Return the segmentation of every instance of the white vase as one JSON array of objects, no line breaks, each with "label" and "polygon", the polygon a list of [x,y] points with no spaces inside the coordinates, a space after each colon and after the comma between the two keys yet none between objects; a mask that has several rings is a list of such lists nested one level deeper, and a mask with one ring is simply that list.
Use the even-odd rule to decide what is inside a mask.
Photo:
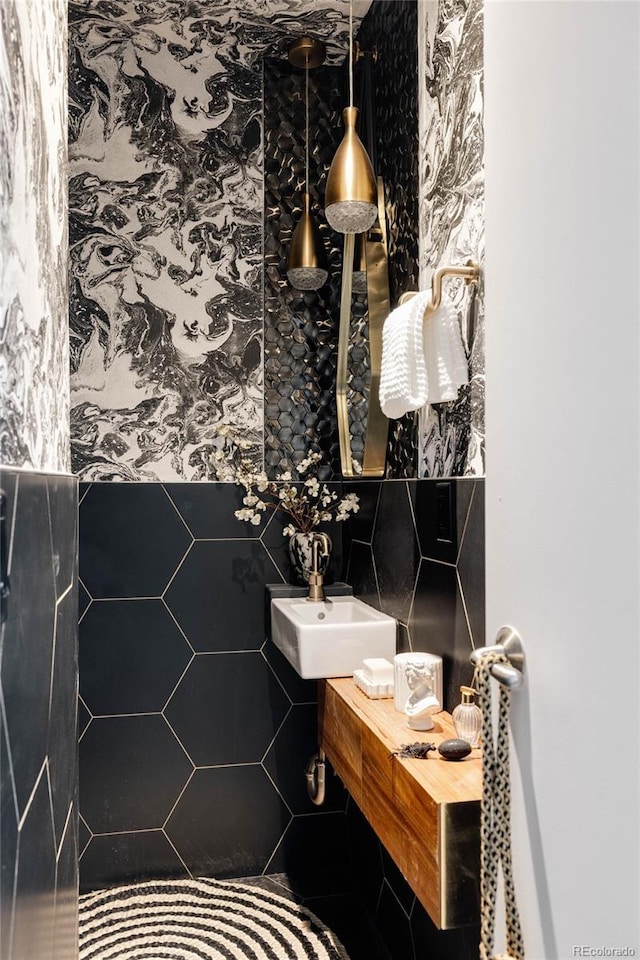
[{"label": "white vase", "polygon": [[[297,583],[305,585],[309,582],[309,578],[312,571],[312,548],[314,537],[314,533],[295,532],[289,539],[289,554],[292,572]],[[324,574],[330,562],[331,542],[327,536],[329,552],[325,556],[318,550],[318,571]]]}]

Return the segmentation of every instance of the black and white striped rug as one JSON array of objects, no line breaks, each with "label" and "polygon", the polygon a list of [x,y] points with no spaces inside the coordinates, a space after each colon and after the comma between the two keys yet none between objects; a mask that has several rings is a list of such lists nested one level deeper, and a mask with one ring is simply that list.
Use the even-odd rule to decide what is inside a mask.
[{"label": "black and white striped rug", "polygon": [[208,879],[142,882],[87,894],[80,898],[79,920],[80,932],[79,960],[235,960],[348,960],[347,954],[335,935],[309,911],[283,896],[246,884]]}]

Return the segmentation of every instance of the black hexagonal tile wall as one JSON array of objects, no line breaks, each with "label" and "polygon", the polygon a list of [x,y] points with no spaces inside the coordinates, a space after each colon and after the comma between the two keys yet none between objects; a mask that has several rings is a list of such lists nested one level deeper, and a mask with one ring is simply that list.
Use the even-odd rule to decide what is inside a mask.
[{"label": "black hexagonal tile wall", "polygon": [[456,568],[449,565],[422,559],[409,623],[413,650],[427,651],[443,657],[443,682],[444,706],[449,712],[460,700],[459,685],[470,683],[473,672],[469,658],[473,648],[458,584]]},{"label": "black hexagonal tile wall", "polygon": [[343,813],[321,813],[294,817],[289,826],[269,866],[269,872],[282,872],[287,874],[295,891],[304,897],[319,896],[349,891],[351,884],[351,866],[349,861],[346,819]]},{"label": "black hexagonal tile wall", "polygon": [[[314,704],[293,706],[264,759],[264,765],[293,813],[298,814],[311,813],[315,808],[309,797],[304,773],[308,761],[318,750],[318,723],[317,706]],[[345,809],[347,795],[339,780],[328,771],[326,782],[326,798],[322,808],[323,812]]]},{"label": "black hexagonal tile wall", "polygon": [[268,639],[262,649],[262,653],[275,675],[282,685],[293,704],[308,704],[317,702],[317,682],[313,680],[303,680],[276,646]]},{"label": "black hexagonal tile wall", "polygon": [[1,669],[7,721],[8,738],[11,749],[19,810],[23,811],[46,756],[56,600],[46,480],[38,475],[23,473],[19,478],[14,509],[14,530],[10,570],[11,592],[7,607],[8,617],[4,625]]},{"label": "black hexagonal tile wall", "polygon": [[367,480],[365,481],[355,481],[344,483],[342,491],[346,494],[355,493],[359,500],[359,508],[357,513],[351,515],[348,525],[351,538],[362,542],[371,543],[377,511],[382,482],[377,480]]},{"label": "black hexagonal tile wall", "polygon": [[[239,520],[233,515],[236,510],[242,509],[245,492],[243,488],[233,483],[185,483],[164,484],[166,490],[195,539],[257,539],[266,523],[255,525]],[[266,520],[270,517],[267,513]]]},{"label": "black hexagonal tile wall", "polygon": [[380,604],[382,611],[403,622],[407,622],[419,559],[419,554],[408,485],[403,481],[390,481],[382,484],[373,538],[373,553],[380,596]]},{"label": "black hexagonal tile wall", "polygon": [[[425,481],[416,483],[415,513],[421,553],[424,557],[450,563],[456,563],[460,542],[466,526],[468,512],[474,487],[474,480],[450,480]],[[441,525],[447,514],[447,503],[450,510],[451,532],[449,537],[444,532]]]},{"label": "black hexagonal tile wall", "polygon": [[192,656],[193,652],[162,600],[94,601],[81,623],[79,630],[80,694],[93,716],[161,711]]},{"label": "black hexagonal tile wall", "polygon": [[165,709],[165,715],[196,766],[260,762],[291,706],[288,699],[260,652],[196,655]]},{"label": "black hexagonal tile wall", "polygon": [[75,796],[78,775],[75,742],[77,695],[77,598],[76,591],[72,588],[56,606],[55,641],[48,727],[47,751],[51,786],[56,844],[60,843],[67,820],[69,807]]},{"label": "black hexagonal tile wall", "polygon": [[476,647],[485,645],[485,570],[484,483],[476,480],[458,558],[458,573],[474,645]]},{"label": "black hexagonal tile wall", "polygon": [[80,768],[82,772],[80,803],[83,818],[93,833],[108,833],[161,828],[193,770],[191,763],[161,715],[93,719],[80,743]]},{"label": "black hexagonal tile wall", "polygon": [[13,933],[12,956],[18,958],[38,958],[46,955],[53,941],[54,927],[56,861],[56,850],[51,813],[46,769],[43,769],[32,796],[20,831],[16,877],[16,895]]},{"label": "black hexagonal tile wall", "polygon": [[80,505],[80,576],[92,598],[160,597],[192,540],[190,533],[162,486],[158,484],[129,483],[117,484],[102,483],[91,486]]},{"label": "black hexagonal tile wall", "polygon": [[5,732],[0,711],[0,769],[2,773],[0,780],[0,902],[2,906],[2,936],[7,954],[10,940],[15,881],[15,869],[18,840],[18,818],[14,795],[13,778]]},{"label": "black hexagonal tile wall", "polygon": [[264,588],[266,583],[280,581],[280,575],[260,541],[196,541],[166,592],[165,600],[196,652],[223,651],[260,649],[266,634],[264,610]]},{"label": "black hexagonal tile wall", "polygon": [[54,960],[70,960],[78,956],[78,933],[77,922],[78,900],[78,853],[76,841],[75,819],[78,812],[74,810],[68,819],[56,865],[54,935],[52,956]]},{"label": "black hexagonal tile wall", "polygon": [[46,480],[49,504],[50,523],[53,563],[57,597],[59,598],[71,584],[76,574],[76,555],[74,550],[69,549],[70,537],[75,544],[78,514],[77,505],[77,480],[63,476],[48,476]]},{"label": "black hexagonal tile wall", "polygon": [[355,596],[380,610],[380,599],[372,549],[370,545],[354,541],[351,545],[346,577],[347,582],[352,586]]},{"label": "black hexagonal tile wall", "polygon": [[197,770],[175,808],[166,825],[166,832],[178,852],[193,874],[223,878],[234,876],[252,876],[263,872],[290,819],[290,814],[261,765],[246,765]]},{"label": "black hexagonal tile wall", "polygon": [[84,851],[81,862],[83,891],[88,891],[112,885],[114,876],[122,882],[130,881],[134,882],[147,878],[180,877],[189,876],[184,866],[164,832],[160,830],[147,830],[139,832],[93,837]]}]

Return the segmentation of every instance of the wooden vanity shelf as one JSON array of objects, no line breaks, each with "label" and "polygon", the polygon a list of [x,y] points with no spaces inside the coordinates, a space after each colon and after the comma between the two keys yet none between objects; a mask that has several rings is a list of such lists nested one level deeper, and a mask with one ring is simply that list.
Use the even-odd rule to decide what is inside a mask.
[{"label": "wooden vanity shelf", "polygon": [[456,735],[450,715],[444,712],[434,715],[434,729],[425,732],[413,731],[407,725],[405,716],[394,709],[393,700],[371,700],[357,687],[351,678],[323,680],[319,685],[319,743],[331,764],[437,927],[447,929],[477,922],[479,917],[479,877],[481,766],[480,750],[475,750],[461,762],[446,761],[433,752],[427,760],[390,757],[391,752],[408,743],[429,741],[437,744]]}]

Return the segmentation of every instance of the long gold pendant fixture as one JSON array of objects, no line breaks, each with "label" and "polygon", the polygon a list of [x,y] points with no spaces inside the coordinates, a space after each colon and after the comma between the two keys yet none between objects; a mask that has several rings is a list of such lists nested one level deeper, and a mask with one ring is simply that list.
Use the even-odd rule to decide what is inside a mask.
[{"label": "long gold pendant fixture", "polygon": [[345,131],[343,139],[334,157],[328,176],[325,197],[325,215],[330,226],[338,232],[345,234],[364,234],[373,226],[378,212],[376,179],[370,159],[356,131],[358,111],[353,104],[353,0],[350,0],[349,43],[349,105],[343,112]]},{"label": "long gold pendant fixture", "polygon": [[291,286],[300,290],[316,290],[322,287],[328,278],[328,268],[326,254],[318,228],[311,211],[309,184],[309,69],[320,65],[325,60],[325,48],[322,42],[310,37],[300,37],[290,47],[288,57],[293,66],[305,69],[305,188],[303,212],[292,236],[287,261],[287,278]]}]

